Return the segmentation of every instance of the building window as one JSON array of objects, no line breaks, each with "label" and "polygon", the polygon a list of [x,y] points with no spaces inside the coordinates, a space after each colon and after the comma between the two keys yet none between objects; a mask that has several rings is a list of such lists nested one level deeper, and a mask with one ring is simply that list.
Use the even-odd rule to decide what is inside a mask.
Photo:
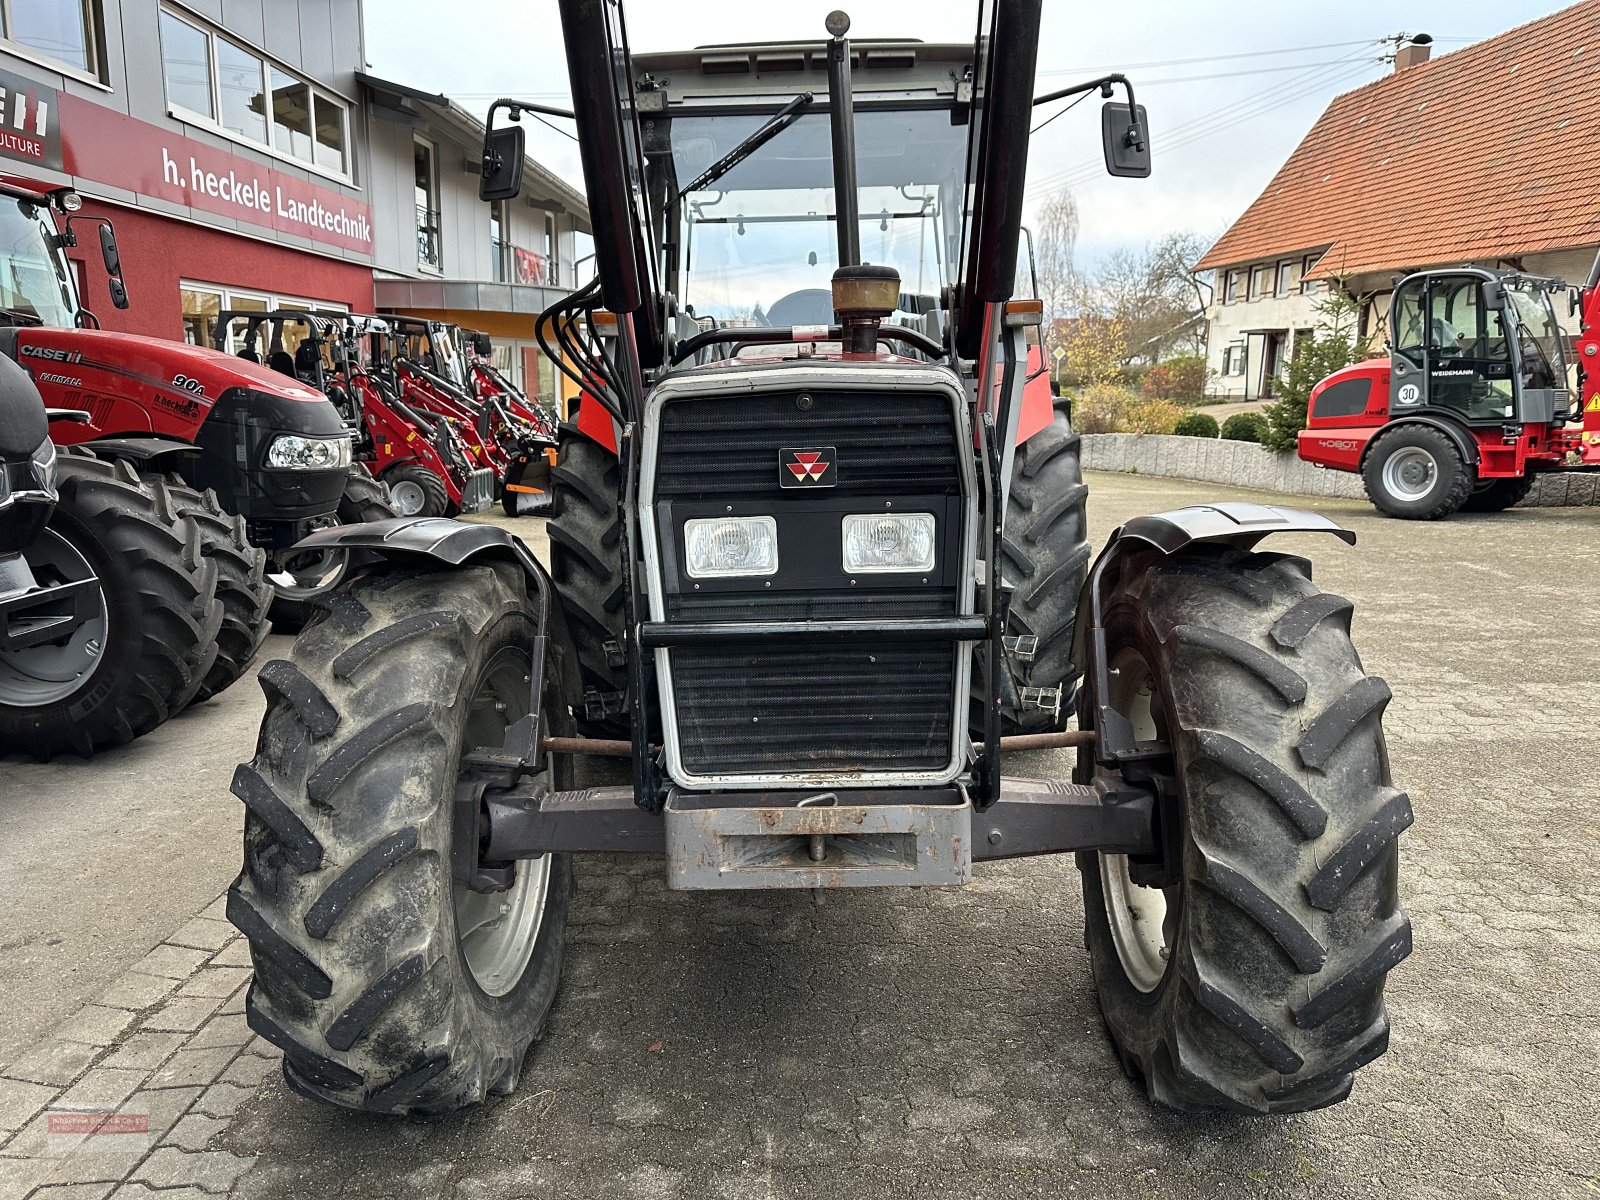
[{"label": "building window", "polygon": [[1272,295],[1273,279],[1274,272],[1272,266],[1260,266],[1252,269],[1250,288],[1250,299],[1254,300]]},{"label": "building window", "polygon": [[1300,287],[1301,293],[1305,295],[1315,295],[1321,290],[1320,282],[1304,278],[1311,273],[1320,260],[1321,255],[1307,255],[1303,261],[1301,275],[1302,281]]},{"label": "building window", "polygon": [[1225,347],[1220,372],[1221,376],[1231,376],[1244,374],[1245,365],[1245,348],[1243,344],[1235,344]]},{"label": "building window", "polygon": [[[221,313],[225,311],[250,313],[288,310],[341,313],[349,311],[346,305],[336,302],[306,299],[230,288],[212,284],[183,281],[180,290],[184,339],[191,344],[211,347]],[[258,346],[258,353],[265,353],[275,348],[282,349],[292,355],[307,331],[304,326],[286,323],[279,332],[283,344],[276,347],[266,344]],[[230,327],[223,349],[229,353],[236,353],[245,348],[235,338],[244,325],[236,323],[237,328]]]},{"label": "building window", "polygon": [[169,12],[163,11],[160,18],[162,57],[168,103],[210,119],[215,117],[211,85],[212,71],[209,36],[202,30]]},{"label": "building window", "polygon": [[435,148],[419,138],[414,140],[414,189],[415,197],[418,265],[435,271],[442,270],[442,256],[440,246],[440,215],[438,209],[438,197]]},{"label": "building window", "polygon": [[99,59],[95,6],[91,0],[0,0],[0,36],[79,71],[99,76]]},{"label": "building window", "polygon": [[507,243],[505,237],[506,224],[504,206],[504,201],[492,201],[490,207],[490,229],[491,275],[494,282],[506,282]]},{"label": "building window", "polygon": [[558,240],[555,216],[547,213],[544,219],[544,254],[546,261],[546,282],[551,286],[559,285],[560,279],[558,251]]},{"label": "building window", "polygon": [[1238,302],[1239,298],[1240,278],[1241,272],[1237,270],[1229,270],[1226,275],[1225,302],[1230,304]]},{"label": "building window", "polygon": [[162,55],[168,105],[180,115],[198,118],[237,140],[271,149],[278,154],[345,178],[352,174],[348,143],[348,113],[346,104],[317,90],[305,79],[267,61],[261,55],[169,10],[160,12]]},{"label": "building window", "polygon": [[1301,263],[1296,260],[1279,263],[1277,274],[1276,290],[1278,295],[1287,297],[1293,294],[1299,281]]}]

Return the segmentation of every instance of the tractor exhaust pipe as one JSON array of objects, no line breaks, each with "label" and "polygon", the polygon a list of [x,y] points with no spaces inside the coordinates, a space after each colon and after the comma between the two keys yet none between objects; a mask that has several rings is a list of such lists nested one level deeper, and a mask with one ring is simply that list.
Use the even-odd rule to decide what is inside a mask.
[{"label": "tractor exhaust pipe", "polygon": [[850,18],[841,10],[833,10],[826,19],[826,27],[832,38],[828,48],[829,99],[839,267],[858,266],[860,259],[857,180],[853,109],[852,72],[849,41],[844,36],[850,26]]}]

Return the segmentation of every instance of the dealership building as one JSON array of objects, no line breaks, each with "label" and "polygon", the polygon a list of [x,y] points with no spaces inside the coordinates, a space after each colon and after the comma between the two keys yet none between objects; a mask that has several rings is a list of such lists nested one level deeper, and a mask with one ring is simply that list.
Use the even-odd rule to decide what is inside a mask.
[{"label": "dealership building", "polygon": [[479,122],[441,95],[367,75],[361,0],[69,0],[21,4],[0,2],[0,176],[36,188],[72,187],[83,195],[85,212],[114,221],[131,305],[123,311],[110,308],[96,247],[72,249],[84,300],[110,329],[209,344],[216,313],[276,308],[429,314],[496,334],[499,362],[532,393],[551,395],[557,375],[534,347],[536,316],[572,281],[575,260],[587,254],[588,221],[582,194],[536,163],[526,165],[527,191],[514,205],[487,205],[476,200]]}]

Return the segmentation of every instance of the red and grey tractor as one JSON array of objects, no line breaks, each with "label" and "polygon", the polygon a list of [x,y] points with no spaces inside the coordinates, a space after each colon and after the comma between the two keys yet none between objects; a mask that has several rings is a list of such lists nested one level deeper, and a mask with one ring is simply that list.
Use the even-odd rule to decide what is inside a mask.
[{"label": "red and grey tractor", "polygon": [[1473,267],[1417,272],[1400,281],[1392,295],[1386,357],[1346,367],[1318,383],[1309,399],[1307,428],[1299,434],[1299,457],[1320,467],[1361,473],[1368,497],[1383,514],[1406,519],[1440,519],[1457,511],[1499,512],[1525,499],[1539,473],[1600,468],[1600,263],[1598,256],[1586,285],[1572,296],[1572,309],[1582,317],[1575,364],[1568,365],[1567,343],[1552,300],[1568,290],[1562,281],[1516,272]]},{"label": "red and grey tractor", "polygon": [[[269,702],[255,756],[233,780],[246,809],[244,864],[227,909],[252,946],[249,1024],[282,1050],[289,1086],[328,1104],[400,1114],[468,1106],[540,1072],[530,1052],[558,988],[577,855],[609,851],[659,856],[673,889],[964,886],[987,860],[1075,852],[1099,1005],[1121,1060],[1158,1102],[1185,1111],[1293,1112],[1338,1102],[1388,1041],[1383,981],[1412,945],[1397,891],[1396,837],[1412,821],[1408,798],[1391,784],[1380,719],[1390,690],[1365,672],[1350,639],[1351,602],[1315,587],[1307,560],[1260,546],[1279,532],[1354,537],[1316,514],[1224,502],[1129,520],[1083,572],[1082,490],[1064,409],[1023,437],[1028,339],[1043,305],[1014,295],[1041,0],[986,3],[974,45],[848,40],[844,13],[827,17],[828,39],[631,56],[616,0],[560,0],[599,275],[538,322],[584,397],[555,469],[554,572],[505,529],[431,519],[311,535],[364,561],[268,676]],[[1147,175],[1150,137],[1127,80],[1114,75],[1042,98],[1123,90],[1101,113],[1109,169]],[[522,101],[497,101],[490,114],[480,194],[515,196],[523,160]],[[1072,780],[1003,774],[1003,752],[1072,748]],[[606,754],[627,759],[627,782],[576,787],[574,761]],[[1076,729],[1059,729],[1052,694],[1075,699]]]},{"label": "red and grey tractor", "polygon": [[[62,451],[57,468],[59,500],[45,531],[21,551],[35,581],[47,589],[78,584],[71,614],[0,649],[0,751],[40,755],[93,752],[144,733],[189,704],[226,688],[249,665],[266,633],[274,590],[265,573],[293,544],[335,512],[353,479],[348,435],[327,398],[282,373],[205,348],[102,330],[81,303],[65,250],[76,243],[78,197],[69,191],[38,192],[0,187],[0,353],[26,369],[51,413],[50,434]],[[115,306],[128,305],[111,223],[95,218]],[[32,621],[29,596],[0,594],[12,623]],[[48,617],[55,601],[36,597]]]}]

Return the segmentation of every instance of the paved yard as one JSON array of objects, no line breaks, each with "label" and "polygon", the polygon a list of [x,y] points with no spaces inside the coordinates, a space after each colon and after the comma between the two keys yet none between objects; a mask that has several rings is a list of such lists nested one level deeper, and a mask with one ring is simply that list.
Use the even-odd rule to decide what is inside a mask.
[{"label": "paved yard", "polygon": [[[221,1194],[245,1197],[828,1197],[1593,1196],[1600,1192],[1600,957],[1595,874],[1600,778],[1600,618],[1592,604],[1600,547],[1592,510],[1522,511],[1424,526],[1380,520],[1362,503],[1311,501],[1361,533],[1354,551],[1329,538],[1303,541],[1324,586],[1354,598],[1363,657],[1395,690],[1387,722],[1396,779],[1412,794],[1418,822],[1403,840],[1403,891],[1415,924],[1416,952],[1391,980],[1392,1052],[1362,1074],[1347,1104],[1296,1119],[1187,1121],[1154,1110],[1121,1074],[1101,1031],[1082,945],[1078,881],[1070,861],[1050,859],[982,867],[965,891],[809,894],[670,894],[653,863],[584,860],[563,992],[518,1094],[458,1117],[419,1123],[325,1111],[286,1091],[271,1047],[248,1037],[238,1013],[246,959],[212,902],[236,869],[239,808],[225,790],[233,764],[251,753],[259,695],[243,689],[94,764],[0,765],[0,1199]],[[1090,513],[1101,535],[1126,516],[1218,495],[1209,484],[1096,475]],[[49,1130],[45,1105],[148,1113],[149,1133],[98,1149]],[[1066,772],[1062,757],[1034,754],[1007,765],[1021,773]]]}]

